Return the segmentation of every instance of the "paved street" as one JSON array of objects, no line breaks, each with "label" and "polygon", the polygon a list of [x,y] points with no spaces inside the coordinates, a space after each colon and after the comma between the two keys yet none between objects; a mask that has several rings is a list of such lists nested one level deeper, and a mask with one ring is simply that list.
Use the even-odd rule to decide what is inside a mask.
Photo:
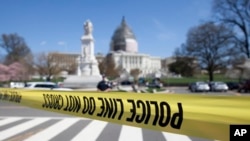
[{"label": "paved street", "polygon": [[18,141],[22,140],[27,141],[44,141],[48,140],[53,141],[83,141],[125,141],[207,141],[207,140],[175,134],[165,132],[153,131],[151,130],[122,125],[114,124],[106,122],[75,117],[54,113],[38,110],[26,107],[17,106],[11,103],[0,101],[0,141]]}]

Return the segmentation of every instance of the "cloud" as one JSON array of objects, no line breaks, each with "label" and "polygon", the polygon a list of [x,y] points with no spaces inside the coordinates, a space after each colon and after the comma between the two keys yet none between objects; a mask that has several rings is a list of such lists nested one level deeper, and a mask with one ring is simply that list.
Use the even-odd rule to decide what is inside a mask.
[{"label": "cloud", "polygon": [[152,20],[156,30],[156,34],[155,37],[159,40],[164,41],[174,39],[176,35],[169,30],[167,28],[162,22],[156,19],[154,19]]},{"label": "cloud", "polygon": [[62,41],[58,41],[57,44],[61,46],[67,45],[66,44],[66,42]]},{"label": "cloud", "polygon": [[44,41],[40,42],[40,45],[43,46],[47,44],[47,41]]},{"label": "cloud", "polygon": [[157,19],[153,19],[153,22],[155,26],[158,30],[166,30],[166,28],[164,24],[158,20]]}]

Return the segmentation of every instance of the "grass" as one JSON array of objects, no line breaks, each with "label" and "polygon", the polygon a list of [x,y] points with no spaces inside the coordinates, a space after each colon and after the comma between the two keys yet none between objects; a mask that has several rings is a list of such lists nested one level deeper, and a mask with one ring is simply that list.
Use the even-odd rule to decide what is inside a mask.
[{"label": "grass", "polygon": [[[196,75],[198,76],[190,77],[174,78],[163,78],[162,81],[164,84],[168,86],[168,85],[172,86],[170,85],[178,85],[180,86],[185,85],[185,86],[193,82],[199,81],[203,81],[208,82],[209,80],[209,76],[207,75]],[[226,83],[227,82],[239,82],[239,79],[236,79],[228,78],[221,74],[218,74],[214,76],[214,81],[221,81]]]}]

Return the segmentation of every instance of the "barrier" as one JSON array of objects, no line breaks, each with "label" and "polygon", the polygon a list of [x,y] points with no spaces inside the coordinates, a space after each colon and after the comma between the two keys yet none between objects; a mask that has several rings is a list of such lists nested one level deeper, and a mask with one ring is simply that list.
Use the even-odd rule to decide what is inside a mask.
[{"label": "barrier", "polygon": [[229,124],[250,124],[250,96],[227,96],[199,95],[177,94],[154,94],[146,93],[142,94],[134,93],[108,92],[110,93],[94,92],[66,91],[35,90],[19,89],[10,89],[0,88],[0,101],[7,101],[26,106],[39,109],[71,115],[93,119],[122,124],[144,128],[169,132],[211,139],[222,140],[229,141]]}]

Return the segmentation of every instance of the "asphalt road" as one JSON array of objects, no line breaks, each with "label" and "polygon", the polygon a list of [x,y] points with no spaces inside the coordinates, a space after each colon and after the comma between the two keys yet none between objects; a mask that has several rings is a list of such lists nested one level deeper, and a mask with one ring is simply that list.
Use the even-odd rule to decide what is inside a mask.
[{"label": "asphalt road", "polygon": [[0,140],[3,141],[44,141],[48,140],[53,141],[83,141],[125,141],[209,141],[207,140],[188,136],[156,131],[128,126],[115,124],[94,120],[74,117],[67,115],[60,114],[44,111],[34,109],[26,107],[18,106],[11,103],[0,101]]}]

